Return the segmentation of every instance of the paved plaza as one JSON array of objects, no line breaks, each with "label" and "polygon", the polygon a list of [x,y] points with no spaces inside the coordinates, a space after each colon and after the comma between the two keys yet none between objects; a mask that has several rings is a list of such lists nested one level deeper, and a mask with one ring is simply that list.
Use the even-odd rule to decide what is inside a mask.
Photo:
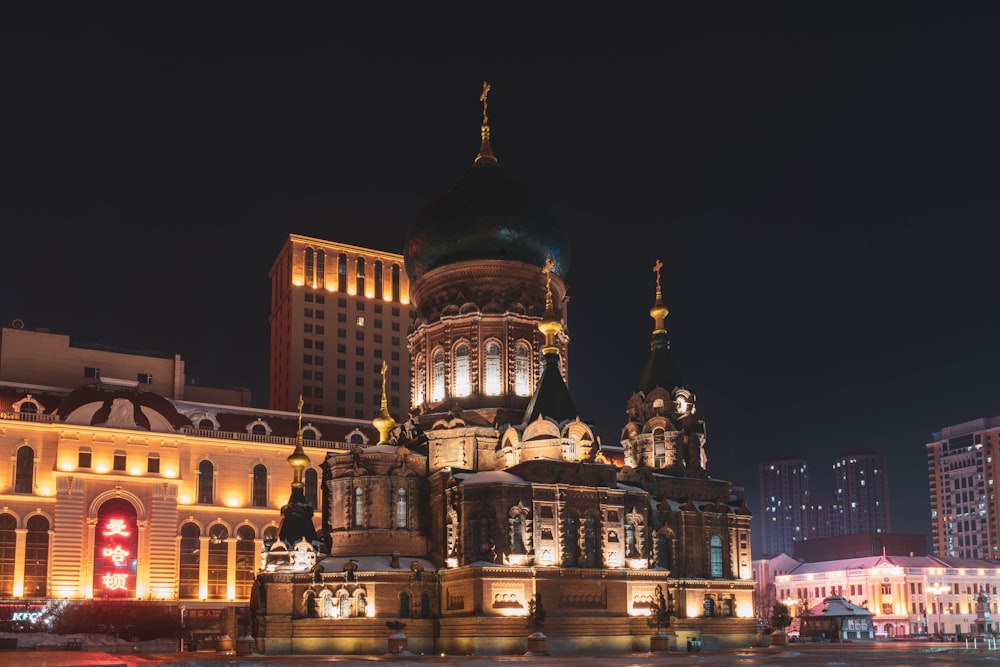
[{"label": "paved plaza", "polygon": [[647,665],[761,666],[772,667],[784,665],[910,667],[951,667],[1000,664],[1000,651],[946,644],[931,644],[924,642],[875,641],[838,644],[805,644],[782,647],[755,647],[743,649],[724,649],[693,653],[677,652],[586,655],[512,656],[456,656],[382,655],[291,656],[229,655],[210,652],[194,652],[159,654],[117,654],[95,651],[0,651],[0,666],[11,667],[304,667],[314,665],[331,665],[349,667],[377,664],[389,664],[403,667],[423,665],[472,665],[482,667],[501,665],[548,665],[554,667],[641,667]]}]

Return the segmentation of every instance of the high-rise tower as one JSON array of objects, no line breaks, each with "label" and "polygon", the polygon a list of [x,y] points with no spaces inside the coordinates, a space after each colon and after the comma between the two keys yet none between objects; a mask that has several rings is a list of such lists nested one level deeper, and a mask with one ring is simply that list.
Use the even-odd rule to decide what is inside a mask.
[{"label": "high-rise tower", "polygon": [[978,419],[947,427],[933,434],[933,442],[927,444],[931,518],[934,555],[941,557],[980,558],[1000,558],[1000,509],[994,484],[996,462],[1000,453],[1000,417]]},{"label": "high-rise tower", "polygon": [[847,535],[859,533],[888,533],[891,529],[890,521],[887,464],[887,457],[871,452],[840,453],[833,465],[834,501],[837,534]]},{"label": "high-rise tower", "polygon": [[388,364],[388,410],[399,419],[410,408],[410,367],[405,341],[411,320],[409,284],[401,255],[292,234],[288,238],[271,268],[271,304],[270,409],[295,411],[299,396],[303,396],[303,412],[368,420],[380,404],[382,361]]},{"label": "high-rise tower", "polygon": [[758,465],[761,520],[759,524],[762,531],[761,543],[766,554],[773,555],[785,553],[791,556],[794,552],[793,542],[809,538],[810,514],[809,473],[808,463],[802,458],[777,458]]}]

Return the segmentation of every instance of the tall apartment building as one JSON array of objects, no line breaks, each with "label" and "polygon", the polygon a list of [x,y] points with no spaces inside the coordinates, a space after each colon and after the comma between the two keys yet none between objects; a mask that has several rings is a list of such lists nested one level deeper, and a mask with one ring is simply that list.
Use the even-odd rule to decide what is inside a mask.
[{"label": "tall apartment building", "polygon": [[838,518],[840,534],[847,535],[862,533],[890,533],[889,499],[886,457],[870,452],[842,453],[832,466],[834,486],[834,504]]},{"label": "tall apartment building", "polygon": [[366,420],[379,410],[382,386],[381,368],[383,360],[387,363],[387,407],[396,420],[404,422],[410,406],[410,363],[405,339],[412,319],[408,279],[401,255],[292,234],[288,237],[270,271],[272,288],[269,408],[276,410],[295,410],[301,394],[304,412]]},{"label": "tall apartment building", "polygon": [[808,462],[800,458],[784,458],[770,460],[759,466],[759,483],[762,539],[761,543],[766,554],[775,555],[783,553],[793,554],[793,542],[808,539],[810,502]]},{"label": "tall apartment building", "polygon": [[946,427],[932,435],[933,441],[926,445],[927,449],[933,548],[936,556],[943,557],[976,558],[1000,558],[1000,531],[998,527],[998,515],[1000,515],[994,482],[994,465],[1000,450],[1000,417],[978,419]]},{"label": "tall apartment building", "polygon": [[784,458],[770,460],[759,466],[762,544],[766,554],[795,554],[795,542],[862,533],[888,533],[890,528],[886,457],[869,452],[840,453],[833,465],[833,502],[817,502],[810,484],[808,462],[799,458]]}]

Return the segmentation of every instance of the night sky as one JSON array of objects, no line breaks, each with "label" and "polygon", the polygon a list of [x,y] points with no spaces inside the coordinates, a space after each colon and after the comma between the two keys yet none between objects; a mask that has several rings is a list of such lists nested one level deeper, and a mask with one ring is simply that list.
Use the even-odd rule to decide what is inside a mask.
[{"label": "night sky", "polygon": [[218,11],[98,14],[85,6],[0,19],[0,52],[5,63],[0,114],[1,319],[69,334],[76,340],[181,354],[198,384],[252,387],[256,405],[267,405],[269,267],[289,232],[399,252],[418,208],[458,180],[478,152],[481,81],[489,80],[492,146],[505,172],[544,200],[568,230],[573,248],[569,271],[570,388],[582,416],[607,443],[617,442],[626,403],[648,356],[656,258],[664,262],[662,280],[674,358],[707,423],[712,474],[746,485],[751,510],[757,511],[756,465],[771,456],[801,455],[810,460],[815,500],[830,500],[830,464],[841,451],[871,450],[888,455],[894,531],[929,533],[925,445],[942,426],[1000,413],[997,282],[1000,140],[997,85],[999,3],[877,3],[854,9],[714,3],[701,14],[669,7],[651,15],[606,9],[593,14],[476,15],[467,3],[456,13],[355,17],[340,13]]}]

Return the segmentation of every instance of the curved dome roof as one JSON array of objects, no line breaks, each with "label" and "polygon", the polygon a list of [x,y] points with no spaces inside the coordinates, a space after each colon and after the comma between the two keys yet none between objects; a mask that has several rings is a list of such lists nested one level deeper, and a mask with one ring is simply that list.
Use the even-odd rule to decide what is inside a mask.
[{"label": "curved dome roof", "polygon": [[564,278],[569,266],[569,237],[542,202],[525,191],[505,174],[495,161],[477,161],[451,189],[431,200],[422,210],[407,236],[403,251],[406,270],[411,281],[432,269],[458,261],[485,259],[509,259],[544,267],[546,258],[552,259],[554,273]]}]

